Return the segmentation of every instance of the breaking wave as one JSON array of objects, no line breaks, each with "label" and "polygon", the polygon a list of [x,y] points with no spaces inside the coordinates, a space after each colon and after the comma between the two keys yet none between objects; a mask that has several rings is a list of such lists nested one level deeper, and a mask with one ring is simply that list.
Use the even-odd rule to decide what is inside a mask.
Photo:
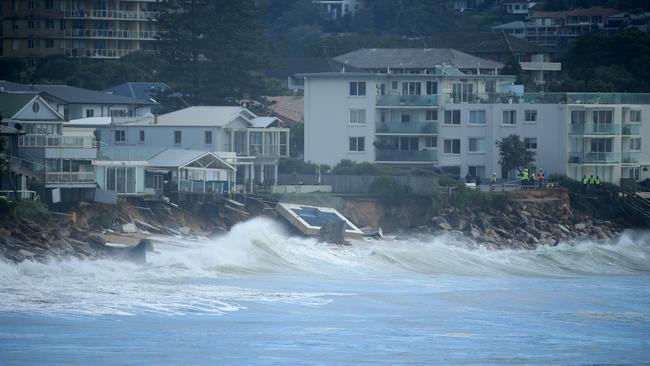
[{"label": "breaking wave", "polygon": [[330,246],[309,238],[291,237],[275,222],[265,219],[255,219],[235,227],[227,234],[216,239],[187,240],[171,238],[156,238],[155,252],[148,254],[146,266],[108,260],[86,261],[77,260],[51,261],[47,263],[24,262],[19,264],[0,262],[0,312],[21,312],[90,315],[112,314],[125,315],[146,312],[175,315],[193,313],[221,314],[244,309],[249,302],[274,302],[302,306],[322,306],[341,294],[304,291],[276,291],[272,285],[266,290],[227,285],[234,278],[259,278],[279,276],[299,278],[305,276],[349,277],[354,274],[358,278],[422,275],[430,277],[441,275],[476,276],[571,276],[650,274],[650,234],[646,232],[627,232],[611,242],[597,243],[586,241],[571,245],[563,244],[553,247],[540,247],[534,250],[492,250],[460,241],[449,236],[388,241],[359,241],[348,247]]}]

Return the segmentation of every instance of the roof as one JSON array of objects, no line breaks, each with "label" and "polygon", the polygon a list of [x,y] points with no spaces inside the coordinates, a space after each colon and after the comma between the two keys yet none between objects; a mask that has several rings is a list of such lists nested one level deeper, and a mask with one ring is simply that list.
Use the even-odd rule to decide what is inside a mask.
[{"label": "roof", "polygon": [[256,117],[251,120],[252,126],[250,127],[261,128],[266,128],[278,120],[278,118],[274,117]]},{"label": "roof", "polygon": [[364,48],[344,54],[335,58],[338,61],[363,69],[400,68],[432,68],[438,65],[450,65],[459,69],[496,68],[503,68],[503,64],[493,61],[479,58],[457,50],[449,48],[429,48],[425,49],[415,48],[386,48],[366,49]]},{"label": "roof", "polygon": [[5,119],[11,118],[17,114],[21,110],[31,101],[37,96],[36,94],[26,93],[0,93],[0,113]]},{"label": "roof", "polygon": [[521,28],[525,28],[527,24],[523,21],[513,21],[492,27],[492,29],[508,29]]},{"label": "roof", "polygon": [[106,126],[110,125],[112,121],[112,117],[91,117],[87,118],[75,119],[69,121],[64,125],[69,126],[77,126],[81,127],[86,126]]},{"label": "roof", "polygon": [[268,101],[276,102],[270,106],[270,109],[282,119],[287,119],[294,122],[304,122],[304,96],[273,96],[271,97],[267,97]]},{"label": "roof", "polygon": [[[156,125],[161,125],[176,126],[180,125],[185,126],[204,126],[223,127],[235,119],[241,116],[247,120],[257,117],[246,109],[238,106],[193,106],[158,116]],[[245,114],[251,114],[247,117]]]},{"label": "roof", "polygon": [[21,91],[34,92],[38,93],[42,92],[47,94],[66,103],[77,104],[139,104],[150,105],[155,103],[151,101],[145,101],[119,95],[108,94],[104,92],[63,85],[32,85],[22,84],[5,81],[0,81],[0,88],[9,91]]},{"label": "roof", "polygon": [[279,78],[283,79],[297,74],[308,73],[330,72],[353,71],[363,71],[352,66],[351,66],[330,58],[306,57],[294,57],[277,60],[277,66],[265,71],[265,74],[270,77]]},{"label": "roof", "polygon": [[427,42],[435,47],[449,47],[454,46],[461,51],[471,54],[502,53],[525,53],[541,54],[554,52],[553,50],[511,35],[499,32],[462,32],[458,33],[440,33],[426,40]]},{"label": "roof", "polygon": [[132,146],[116,147],[114,146],[102,148],[101,145],[97,152],[97,161],[147,161],[165,149],[160,147],[146,147],[142,146],[136,147]]},{"label": "roof", "polygon": [[209,151],[190,150],[180,149],[166,149],[149,159],[148,166],[171,168],[183,167],[205,156],[210,155],[219,161],[227,169],[236,170],[233,166],[229,164],[214,153]]},{"label": "roof", "polygon": [[567,12],[567,16],[594,16],[601,15],[606,16],[618,14],[619,12],[618,10],[614,9],[595,6],[596,7],[584,8],[574,9]]},{"label": "roof", "polygon": [[167,91],[169,87],[166,83],[144,82],[129,82],[117,85],[105,90],[104,92],[135,99],[151,102],[159,92]]}]

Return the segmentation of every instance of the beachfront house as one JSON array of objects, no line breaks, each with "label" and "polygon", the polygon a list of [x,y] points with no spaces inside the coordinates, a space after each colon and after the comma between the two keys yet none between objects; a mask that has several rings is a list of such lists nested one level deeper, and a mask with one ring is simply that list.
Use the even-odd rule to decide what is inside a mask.
[{"label": "beachfront house", "polygon": [[245,108],[232,106],[195,106],[158,116],[135,119],[127,122],[112,122],[107,126],[96,129],[100,142],[100,153],[118,147],[126,147],[136,150],[140,148],[163,148],[212,152],[218,154],[227,152],[236,154],[237,182],[242,183],[246,182],[246,188],[250,190],[253,185],[271,185],[276,183],[279,158],[289,157],[289,129],[279,127],[280,120],[274,117],[260,117]]}]

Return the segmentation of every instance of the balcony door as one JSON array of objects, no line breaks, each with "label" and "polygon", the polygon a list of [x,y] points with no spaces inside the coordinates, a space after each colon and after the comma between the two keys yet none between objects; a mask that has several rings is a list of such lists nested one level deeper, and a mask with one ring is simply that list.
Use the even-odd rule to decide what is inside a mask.
[{"label": "balcony door", "polygon": [[473,88],[473,83],[468,83],[463,82],[459,83],[452,83],[452,98],[455,103],[466,103],[470,101],[474,93]]},{"label": "balcony door", "polygon": [[402,95],[421,95],[422,93],[421,87],[421,83],[419,82],[402,82]]}]

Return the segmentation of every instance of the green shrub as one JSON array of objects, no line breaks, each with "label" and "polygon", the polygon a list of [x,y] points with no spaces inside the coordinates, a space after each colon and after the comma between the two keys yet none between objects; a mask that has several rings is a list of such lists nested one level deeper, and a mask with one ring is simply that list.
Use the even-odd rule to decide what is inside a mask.
[{"label": "green shrub", "polygon": [[456,185],[455,189],[453,190],[451,198],[449,202],[451,206],[461,209],[470,207],[487,208],[492,204],[495,194],[484,192],[466,187],[466,185],[461,183]]},{"label": "green shrub", "polygon": [[31,220],[42,221],[49,219],[50,215],[48,208],[46,205],[40,202],[28,200],[23,200],[19,201],[13,201],[13,216]]},{"label": "green shrub", "polygon": [[[316,174],[318,169],[318,165],[310,162],[305,162],[301,159],[280,159],[278,167],[278,172],[282,174]],[[325,174],[331,170],[331,168],[329,165],[321,164],[320,167],[321,174]]]},{"label": "green shrub", "polygon": [[548,182],[559,184],[558,185],[567,189],[573,193],[583,192],[583,187],[581,182],[570,178],[565,175],[557,174],[553,174],[548,177]]},{"label": "green shrub", "polygon": [[399,183],[396,179],[389,177],[382,177],[376,178],[370,185],[370,192],[379,198],[384,203],[390,205],[397,205],[412,195],[412,191],[410,187]]}]

